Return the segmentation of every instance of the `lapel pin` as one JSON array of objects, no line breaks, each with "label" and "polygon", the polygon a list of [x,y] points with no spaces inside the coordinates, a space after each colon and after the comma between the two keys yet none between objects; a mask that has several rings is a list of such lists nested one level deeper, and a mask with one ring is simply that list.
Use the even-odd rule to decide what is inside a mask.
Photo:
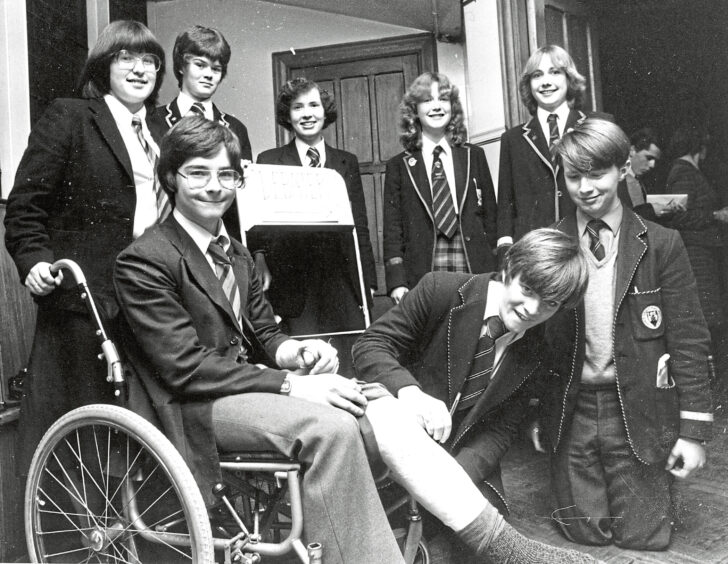
[{"label": "lapel pin", "polygon": [[416,162],[416,158],[412,157],[410,157],[408,161],[408,164],[410,167],[415,165],[417,161]]}]

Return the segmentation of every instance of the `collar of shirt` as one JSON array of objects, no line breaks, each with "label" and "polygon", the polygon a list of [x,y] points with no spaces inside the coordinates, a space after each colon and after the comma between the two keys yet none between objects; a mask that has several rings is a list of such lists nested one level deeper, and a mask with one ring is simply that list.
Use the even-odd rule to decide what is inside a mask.
[{"label": "collar of shirt", "polygon": [[[505,289],[503,283],[495,280],[490,280],[488,286],[486,304],[480,336],[484,334],[486,330],[485,320],[492,316],[500,314],[499,308]],[[510,345],[522,338],[525,332],[514,333],[507,330],[504,334],[495,341],[495,350],[492,377],[495,377]]]},{"label": "collar of shirt", "polygon": [[[183,117],[189,113],[191,108],[194,103],[199,102],[180,90],[177,100],[178,108],[180,112],[180,116]],[[203,105],[206,119],[211,120],[214,118],[213,113],[212,103],[209,99],[198,103]]]},{"label": "collar of shirt", "polygon": [[[607,234],[603,228],[600,232],[600,239],[607,253],[609,253],[614,242],[618,237],[623,216],[623,207],[620,202],[617,208],[609,212],[600,219],[609,226],[610,230]],[[577,208],[576,213],[577,227],[577,231],[580,235],[580,239],[585,248],[589,248],[590,241],[589,236],[586,230],[587,223],[594,218],[584,213],[581,209]]]},{"label": "collar of shirt", "polygon": [[309,145],[298,138],[295,138],[295,145],[301,162],[303,166],[309,166],[309,159],[306,154],[309,148],[313,147],[318,150],[320,158],[320,167],[324,167],[326,163],[326,157],[325,142],[323,138],[320,141],[313,145]]},{"label": "collar of shirt", "polygon": [[219,220],[219,230],[216,235],[212,234],[201,226],[187,218],[175,208],[172,213],[174,217],[187,234],[191,237],[195,244],[200,250],[215,273],[215,265],[211,257],[208,253],[208,248],[212,239],[224,234],[229,243],[223,248],[227,252],[230,246],[230,237],[227,232],[223,222]]},{"label": "collar of shirt", "polygon": [[543,132],[548,142],[549,134],[548,116],[552,113],[558,115],[557,124],[559,132],[559,137],[563,136],[567,120],[568,120],[570,109],[566,101],[553,111],[549,111],[539,107],[537,109],[537,116]]},{"label": "collar of shirt", "polygon": [[132,132],[136,139],[136,133],[133,129],[132,124],[132,120],[133,116],[137,116],[141,119],[142,133],[145,139],[153,149],[156,155],[159,156],[159,148],[149,132],[146,121],[146,107],[142,106],[140,110],[135,113],[130,112],[117,98],[110,94],[106,94],[103,98],[107,105],[122,135],[128,132]]}]

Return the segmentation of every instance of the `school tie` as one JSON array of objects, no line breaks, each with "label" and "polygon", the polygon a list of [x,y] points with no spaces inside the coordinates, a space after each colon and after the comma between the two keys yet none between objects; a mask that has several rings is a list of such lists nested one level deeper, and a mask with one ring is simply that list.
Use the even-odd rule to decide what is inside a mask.
[{"label": "school tie", "polygon": [[492,373],[495,356],[495,341],[508,331],[498,315],[489,317],[485,320],[486,330],[479,339],[470,374],[465,380],[461,394],[461,399],[458,406],[459,410],[470,408],[475,404],[478,398],[485,390],[489,382]]},{"label": "school tie", "polygon": [[433,151],[433,161],[431,173],[432,190],[433,198],[433,208],[435,219],[435,223],[440,233],[448,239],[452,238],[456,231],[457,221],[457,215],[455,211],[449,186],[440,155],[443,150],[442,146],[437,145]]},{"label": "school tie", "polygon": [[558,115],[553,113],[548,115],[547,121],[549,128],[549,148],[560,138],[559,133],[557,121]]},{"label": "school tie", "polygon": [[157,207],[157,211],[158,223],[164,221],[171,211],[171,205],[168,196],[161,187],[158,181],[156,173],[157,156],[143,135],[141,118],[136,115],[132,117],[132,126],[136,133],[138,139],[153,169],[154,178],[153,183],[153,188],[155,195]]},{"label": "school tie", "polygon": [[318,150],[314,147],[309,147],[307,151],[306,155],[309,159],[309,166],[314,168],[319,167],[320,163],[320,155]]},{"label": "school tie", "polygon": [[587,224],[586,229],[590,239],[590,250],[598,261],[604,260],[605,255],[605,250],[599,238],[599,232],[603,229],[609,229],[608,225],[600,219],[592,219]]},{"label": "school tie", "polygon": [[241,327],[241,309],[240,294],[237,282],[234,275],[231,257],[228,253],[232,253],[232,245],[228,249],[227,253],[224,246],[229,244],[229,240],[223,235],[220,236],[210,241],[208,248],[208,252],[215,264],[216,273],[225,294]]},{"label": "school tie", "polygon": [[194,102],[190,108],[188,115],[191,114],[196,114],[202,117],[206,117],[204,108],[202,104],[198,102]]}]

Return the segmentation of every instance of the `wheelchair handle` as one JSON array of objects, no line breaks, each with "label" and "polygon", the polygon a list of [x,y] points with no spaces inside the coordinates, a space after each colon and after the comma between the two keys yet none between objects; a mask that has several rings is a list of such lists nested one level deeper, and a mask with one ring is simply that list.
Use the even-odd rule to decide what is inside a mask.
[{"label": "wheelchair handle", "polygon": [[68,259],[59,259],[50,266],[51,273],[56,274],[61,270],[66,270],[70,272],[78,287],[81,298],[85,303],[91,317],[97,328],[96,333],[99,338],[102,351],[99,357],[105,359],[107,364],[107,382],[114,384],[114,396],[121,399],[125,390],[125,385],[121,360],[115,345],[109,338],[103,326],[96,304],[90,291],[83,271],[75,261]]}]

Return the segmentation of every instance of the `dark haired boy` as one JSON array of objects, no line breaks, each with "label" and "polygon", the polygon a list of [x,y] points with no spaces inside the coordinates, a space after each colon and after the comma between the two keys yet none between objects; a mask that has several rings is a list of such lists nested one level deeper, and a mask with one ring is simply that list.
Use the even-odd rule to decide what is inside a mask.
[{"label": "dark haired boy", "polygon": [[[157,107],[152,116],[153,121],[165,132],[176,124],[182,117],[192,114],[200,115],[228,127],[239,138],[242,159],[252,160],[252,151],[246,126],[235,117],[220,110],[211,100],[227,73],[231,52],[230,46],[224,36],[216,29],[195,25],[181,32],[176,38],[172,53],[174,74],[180,89],[179,95],[166,105]],[[224,218],[225,223],[235,237],[240,238],[239,218],[234,204]]]},{"label": "dark haired boy", "polygon": [[671,475],[684,479],[706,463],[703,442],[710,437],[712,417],[707,361],[709,336],[699,304],[695,281],[680,234],[647,221],[622,205],[617,190],[629,167],[630,141],[619,127],[608,121],[589,118],[565,134],[553,150],[563,164],[566,187],[577,209],[559,222],[557,228],[578,237],[588,256],[589,284],[583,303],[573,312],[562,312],[547,323],[546,338],[553,357],[553,381],[545,385],[542,413],[551,448],[552,486],[555,499],[555,519],[565,536],[576,542],[597,545],[613,543],[622,548],[660,550],[668,547],[671,533]]}]

